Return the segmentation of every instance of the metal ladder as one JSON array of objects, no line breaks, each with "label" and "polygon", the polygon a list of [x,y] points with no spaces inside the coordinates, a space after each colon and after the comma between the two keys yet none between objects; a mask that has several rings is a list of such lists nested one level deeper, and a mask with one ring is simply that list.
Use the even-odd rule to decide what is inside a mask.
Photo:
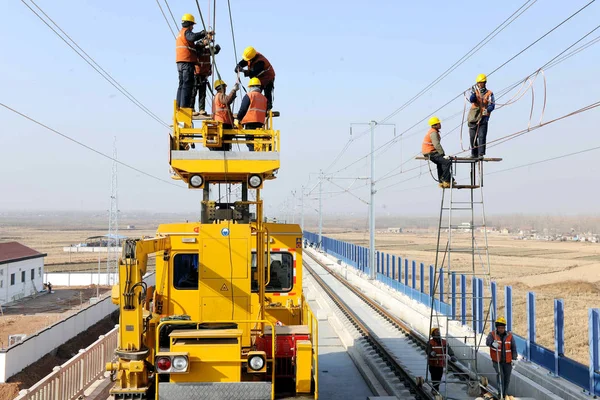
[{"label": "metal ladder", "polygon": [[[453,158],[453,178],[458,166],[466,164],[470,167],[470,182],[465,185],[456,185],[452,179],[451,188],[442,190],[437,239],[429,334],[434,327],[439,329],[441,338],[449,345],[449,327],[453,313],[458,317],[456,310],[457,301],[445,306],[443,296],[455,295],[454,299],[472,298],[471,315],[465,312],[461,320],[471,328],[459,345],[456,339],[450,346],[468,372],[449,371],[449,361],[444,360],[444,374],[440,383],[439,392],[433,391],[436,399],[453,398],[453,393],[449,393],[449,384],[460,384],[467,385],[467,395],[475,397],[481,395],[481,387],[487,386],[487,379],[483,379],[478,367],[477,355],[480,347],[485,345],[485,334],[494,317],[492,304],[490,264],[483,190],[483,167],[485,162],[502,160],[498,158],[473,159],[469,158]],[[428,370],[425,381],[433,383]],[[443,233],[448,233],[445,245],[442,237]],[[466,240],[457,240],[456,236],[463,237],[467,234]],[[446,314],[441,311],[442,306],[446,307]],[[462,280],[457,288],[457,277]],[[447,349],[443,349],[443,354],[447,355]],[[478,318],[482,311],[484,318]],[[466,306],[463,301],[460,308]],[[488,288],[486,296],[484,287]],[[468,290],[469,285],[474,291]]]}]

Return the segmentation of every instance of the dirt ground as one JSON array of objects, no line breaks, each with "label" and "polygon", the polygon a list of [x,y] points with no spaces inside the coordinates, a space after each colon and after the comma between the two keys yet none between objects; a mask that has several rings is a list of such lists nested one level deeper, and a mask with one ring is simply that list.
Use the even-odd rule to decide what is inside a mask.
[{"label": "dirt ground", "polygon": [[0,384],[0,400],[9,400],[14,398],[20,390],[28,388],[50,373],[55,366],[60,365],[64,363],[77,354],[80,349],[84,349],[98,339],[99,336],[104,334],[112,329],[117,322],[117,318],[113,315],[104,319],[87,330],[59,347],[55,352],[49,353],[36,362],[9,379],[7,383]]},{"label": "dirt ground", "polygon": [[[510,285],[513,289],[513,332],[526,336],[526,296],[529,291],[536,292],[536,317],[537,343],[554,351],[554,331],[553,327],[554,298],[563,299],[565,308],[565,355],[585,365],[589,365],[588,342],[588,309],[600,306],[600,244],[590,243],[516,240],[508,236],[488,233],[491,273],[492,279],[497,282],[499,316],[504,312],[504,287]],[[406,233],[400,234],[378,233],[376,237],[376,246],[378,250],[383,251],[423,263],[427,266],[435,263],[436,245],[436,237],[434,233]],[[471,255],[453,253],[451,260],[451,268],[459,273],[472,269]],[[368,233],[326,233],[328,236],[368,246]],[[470,235],[463,233],[453,233],[452,248],[470,247]],[[482,261],[476,257],[477,273],[482,271]],[[442,238],[442,248],[446,245],[447,233]],[[483,238],[479,237],[478,242],[482,247]]]},{"label": "dirt ground", "polygon": [[[82,306],[86,306],[90,297],[96,296],[96,287],[52,287],[52,294],[41,294],[34,298],[32,297],[25,298],[17,302],[1,306],[3,314],[0,318],[0,347],[4,348],[8,347],[8,336],[15,334],[23,334],[30,335],[40,330],[65,318],[71,314],[77,312]],[[101,296],[111,289],[107,287],[100,287],[99,292]]]}]

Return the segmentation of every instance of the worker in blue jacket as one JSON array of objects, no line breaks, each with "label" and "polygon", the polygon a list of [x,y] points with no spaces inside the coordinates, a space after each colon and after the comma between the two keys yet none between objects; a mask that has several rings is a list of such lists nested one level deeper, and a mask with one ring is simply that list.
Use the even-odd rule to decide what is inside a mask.
[{"label": "worker in blue jacket", "polygon": [[495,109],[495,99],[492,91],[486,88],[487,78],[485,74],[479,74],[476,79],[476,84],[473,88],[469,100],[472,105],[467,120],[469,128],[471,149],[471,158],[484,158],[486,149],[486,140],[488,129],[488,123],[491,112]]}]

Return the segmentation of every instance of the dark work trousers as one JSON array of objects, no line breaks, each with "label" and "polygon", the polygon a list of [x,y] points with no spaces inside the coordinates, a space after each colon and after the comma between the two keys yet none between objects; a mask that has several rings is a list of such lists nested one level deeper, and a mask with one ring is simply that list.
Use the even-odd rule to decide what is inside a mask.
[{"label": "dark work trousers", "polygon": [[183,108],[192,108],[193,104],[192,99],[192,95],[194,84],[194,77],[195,67],[194,63],[182,62],[178,62],[177,66],[179,77],[179,84],[177,92],[177,101],[178,107]]},{"label": "dark work trousers", "polygon": [[267,83],[265,87],[263,87],[263,92],[265,96],[267,99],[267,111],[272,109],[273,105],[273,99],[274,81]]},{"label": "dark work trousers", "polygon": [[195,109],[195,105],[196,97],[198,97],[198,111],[205,111],[206,94],[208,81],[207,82],[207,77],[200,75],[195,75],[195,83],[193,87],[192,96],[192,108]]},{"label": "dark work trousers", "polygon": [[441,155],[436,152],[429,154],[429,159],[437,166],[438,180],[441,182],[451,182],[451,176],[452,164],[451,160],[447,160]]},{"label": "dark work trousers", "polygon": [[437,391],[439,392],[440,381],[441,381],[444,372],[444,368],[442,367],[433,366],[429,365],[429,371],[431,376],[432,384],[433,388]]},{"label": "dark work trousers", "polygon": [[[232,143],[223,143],[222,146],[218,147],[213,147],[209,148],[209,150],[214,151],[231,151],[232,147]],[[222,125],[223,129],[233,129],[233,125],[224,123]],[[231,140],[233,139],[233,135],[225,135],[224,133],[222,141],[223,140]]]},{"label": "dark work trousers", "polygon": [[[254,123],[248,123],[244,125],[244,129],[249,130],[263,129],[264,124],[256,122],[252,122]],[[247,143],[247,148],[248,146],[249,151],[254,151],[254,143]],[[248,140],[252,140],[255,138],[251,135],[245,135],[245,139]]]},{"label": "dark work trousers", "polygon": [[[497,385],[499,386],[501,381],[503,389],[502,393],[504,397],[507,395],[512,371],[512,367],[511,363],[503,363],[505,362],[497,363],[493,362],[493,366],[497,374]],[[498,365],[500,365],[500,370],[498,366]]]},{"label": "dark work trousers", "polygon": [[469,124],[469,128],[471,148],[471,155],[474,157],[481,157],[485,155],[486,147],[486,140],[488,128],[488,122],[487,117],[484,122],[480,122],[479,124]]}]

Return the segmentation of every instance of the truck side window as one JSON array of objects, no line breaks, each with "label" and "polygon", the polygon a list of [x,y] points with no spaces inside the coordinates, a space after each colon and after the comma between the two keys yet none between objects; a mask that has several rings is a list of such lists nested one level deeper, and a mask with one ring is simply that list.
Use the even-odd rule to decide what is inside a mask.
[{"label": "truck side window", "polygon": [[198,254],[176,254],[173,259],[173,285],[176,289],[189,290],[198,289],[199,285],[198,264]]},{"label": "truck side window", "polygon": [[[293,286],[293,257],[290,253],[284,252],[271,252],[270,266],[271,274],[269,284],[265,287],[266,292],[290,292]],[[256,253],[252,252],[252,259],[251,267],[252,275],[252,282],[251,286],[252,292],[258,292],[258,282],[256,258]]]}]

